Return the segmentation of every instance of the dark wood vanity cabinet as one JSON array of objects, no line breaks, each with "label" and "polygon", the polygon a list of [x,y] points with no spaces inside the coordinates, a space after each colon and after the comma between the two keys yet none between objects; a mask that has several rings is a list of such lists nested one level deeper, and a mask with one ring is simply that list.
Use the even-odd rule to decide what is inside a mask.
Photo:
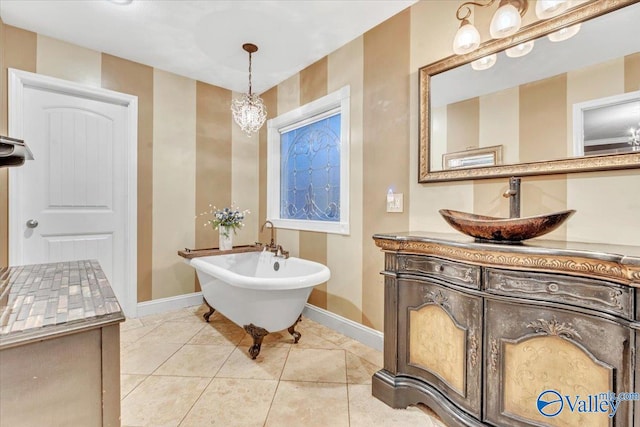
[{"label": "dark wood vanity cabinet", "polygon": [[481,386],[482,298],[443,286],[434,281],[422,279],[403,279],[398,280],[398,347],[406,350],[398,353],[398,374],[426,379],[438,388],[443,395],[477,417],[481,415]]},{"label": "dark wood vanity cabinet", "polygon": [[633,355],[634,335],[632,330],[615,322],[592,315],[567,310],[495,300],[490,298],[486,300],[484,320],[486,353],[484,371],[485,420],[495,425],[522,426],[536,425],[533,420],[542,424],[575,426],[631,426],[632,402],[622,402],[612,420],[608,412],[596,413],[571,412],[565,400],[565,408],[555,417],[549,418],[541,415],[535,404],[539,395],[546,390],[560,391],[563,396],[569,394],[573,402],[578,395],[594,408],[595,401],[589,402],[587,396],[612,391],[616,394],[633,391]]},{"label": "dark wood vanity cabinet", "polygon": [[375,235],[374,240],[385,252],[385,321],[384,368],[373,376],[372,394],[395,409],[421,403],[431,407],[448,425],[539,426],[640,426],[639,401],[622,401],[612,417],[607,393],[628,393],[638,391],[637,317],[636,286],[640,286],[640,248],[626,247],[622,255],[613,255],[613,248],[583,250],[581,246],[556,248],[550,243],[516,246],[483,244],[423,235]]}]

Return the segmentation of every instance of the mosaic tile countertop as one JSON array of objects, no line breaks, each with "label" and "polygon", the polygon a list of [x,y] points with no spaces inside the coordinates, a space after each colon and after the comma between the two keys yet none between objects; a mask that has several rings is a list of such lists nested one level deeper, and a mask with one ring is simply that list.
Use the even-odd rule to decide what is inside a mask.
[{"label": "mosaic tile countertop", "polygon": [[97,260],[83,260],[79,261],[8,267],[0,267],[0,349],[11,347],[70,333],[124,321],[124,315],[109,283]]}]

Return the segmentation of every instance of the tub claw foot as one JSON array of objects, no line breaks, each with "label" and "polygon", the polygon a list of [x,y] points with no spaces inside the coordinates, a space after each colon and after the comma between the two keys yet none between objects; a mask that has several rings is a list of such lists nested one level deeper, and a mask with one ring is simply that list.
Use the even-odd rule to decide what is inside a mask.
[{"label": "tub claw foot", "polygon": [[206,322],[208,322],[210,321],[210,317],[215,311],[215,309],[205,300],[207,299],[203,299],[205,304],[206,304],[210,311],[204,314],[203,313],[203,318],[204,318]]},{"label": "tub claw foot", "polygon": [[265,329],[257,326],[252,323],[243,327],[246,332],[253,337],[253,345],[249,349],[249,353],[252,359],[256,359],[260,352],[263,339],[269,332]]},{"label": "tub claw foot", "polygon": [[297,323],[301,321],[301,315],[300,315],[293,325],[292,325],[288,328],[288,332],[293,336],[294,340],[294,344],[297,344],[299,340],[301,337],[301,333],[298,332],[294,329]]}]

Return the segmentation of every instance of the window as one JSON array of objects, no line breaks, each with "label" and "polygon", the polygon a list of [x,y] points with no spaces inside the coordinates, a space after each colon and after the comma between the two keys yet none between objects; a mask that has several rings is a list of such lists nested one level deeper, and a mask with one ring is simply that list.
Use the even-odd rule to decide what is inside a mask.
[{"label": "window", "polygon": [[349,234],[349,184],[348,177],[349,155],[349,87],[347,86],[326,96],[273,119],[268,122],[268,146],[267,215],[276,227],[343,234]]}]

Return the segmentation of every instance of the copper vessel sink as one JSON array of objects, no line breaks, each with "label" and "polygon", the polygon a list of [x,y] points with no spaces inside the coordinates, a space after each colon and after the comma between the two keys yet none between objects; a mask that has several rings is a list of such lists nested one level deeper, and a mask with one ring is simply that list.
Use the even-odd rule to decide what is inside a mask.
[{"label": "copper vessel sink", "polygon": [[556,229],[575,213],[575,210],[568,210],[549,214],[518,218],[499,218],[474,214],[451,210],[442,209],[438,211],[447,222],[455,229],[480,241],[507,243],[517,242],[541,236]]}]

